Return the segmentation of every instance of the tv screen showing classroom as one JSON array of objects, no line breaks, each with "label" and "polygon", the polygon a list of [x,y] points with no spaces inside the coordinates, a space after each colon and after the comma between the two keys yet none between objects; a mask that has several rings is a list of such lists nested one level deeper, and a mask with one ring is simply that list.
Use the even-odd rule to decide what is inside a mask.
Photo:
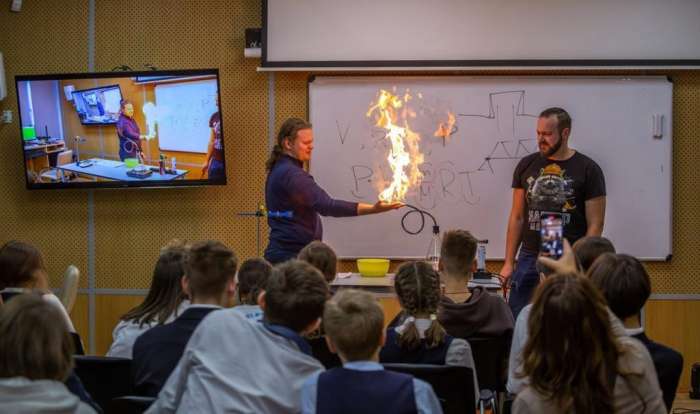
[{"label": "tv screen showing classroom", "polygon": [[108,86],[94,88],[72,92],[72,99],[77,113],[82,124],[87,125],[97,125],[116,124],[119,118],[120,112],[120,104],[122,97],[119,85],[112,85]]},{"label": "tv screen showing classroom", "polygon": [[153,187],[227,184],[218,69],[201,70],[126,72],[17,76],[16,83],[20,124],[19,134],[24,156],[26,186],[30,189],[114,187]]}]

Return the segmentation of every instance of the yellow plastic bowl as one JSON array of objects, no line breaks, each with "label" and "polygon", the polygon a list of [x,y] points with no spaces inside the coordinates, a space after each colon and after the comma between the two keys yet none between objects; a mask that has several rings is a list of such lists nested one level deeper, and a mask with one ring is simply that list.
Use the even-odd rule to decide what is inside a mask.
[{"label": "yellow plastic bowl", "polygon": [[124,161],[125,166],[128,168],[132,168],[136,167],[139,163],[139,162],[138,158],[125,158]]},{"label": "yellow plastic bowl", "polygon": [[357,259],[357,265],[359,273],[364,277],[381,277],[385,276],[389,269],[390,261],[387,259],[380,259],[366,258],[364,259]]}]

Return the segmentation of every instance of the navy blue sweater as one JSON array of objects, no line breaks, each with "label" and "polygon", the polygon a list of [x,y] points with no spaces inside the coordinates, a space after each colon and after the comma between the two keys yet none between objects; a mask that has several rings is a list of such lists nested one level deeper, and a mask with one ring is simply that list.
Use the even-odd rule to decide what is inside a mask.
[{"label": "navy blue sweater", "polygon": [[268,217],[268,223],[270,230],[269,243],[265,251],[265,258],[272,263],[278,263],[296,257],[300,250],[312,241],[322,239],[322,226],[319,214],[325,216],[344,217],[357,215],[357,203],[333,199],[326,193],[302,167],[302,162],[284,154],[275,164],[268,175],[266,185],[266,206],[269,211],[292,211],[293,218],[278,218]]}]

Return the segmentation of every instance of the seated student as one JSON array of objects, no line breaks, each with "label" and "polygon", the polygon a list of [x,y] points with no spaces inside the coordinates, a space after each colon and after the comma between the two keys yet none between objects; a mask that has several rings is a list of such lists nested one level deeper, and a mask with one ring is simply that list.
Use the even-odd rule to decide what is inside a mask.
[{"label": "seated student", "polygon": [[307,379],[302,389],[302,414],[351,412],[352,413],[438,413],[442,412],[438,399],[430,385],[409,375],[385,370],[379,362],[379,352],[385,340],[383,312],[376,299],[369,293],[358,290],[349,289],[340,291],[326,304],[323,317],[328,345],[333,352],[337,352],[343,362],[343,367],[315,374]]},{"label": "seated student", "polygon": [[645,334],[640,319],[641,310],[651,294],[651,282],[647,272],[640,261],[630,255],[606,253],[597,260],[590,269],[588,275],[591,280],[601,291],[607,302],[610,309],[622,322],[628,335],[639,340],[648,350],[652,358],[663,394],[665,406],[670,411],[672,407],[683,366],[683,356],[673,349],[650,340]]},{"label": "seated student", "polygon": [[591,281],[579,273],[567,273],[551,275],[536,289],[528,322],[530,333],[523,352],[523,371],[521,375],[527,377],[529,383],[518,395],[513,404],[512,412],[516,414],[531,413],[614,413],[621,414],[666,413],[652,361],[648,352],[640,342],[626,336],[616,336],[613,332],[604,298]]},{"label": "seated student", "polygon": [[572,247],[573,251],[576,256],[581,268],[582,273],[586,273],[596,259],[605,253],[616,253],[614,246],[609,239],[599,236],[586,236],[576,241]]},{"label": "seated student", "polygon": [[139,336],[134,343],[132,370],[135,391],[139,395],[156,397],[182,356],[189,339],[196,328],[205,317],[214,310],[233,305],[237,259],[233,251],[217,241],[196,242],[188,251],[185,269],[185,276],[181,279],[183,290],[190,297],[191,305],[176,319],[172,323],[156,326]]},{"label": "seated student", "polygon": [[439,303],[438,319],[449,335],[466,339],[474,337],[496,337],[512,332],[514,324],[512,313],[509,307],[501,296],[491,294],[484,288],[480,286],[470,290],[466,288],[476,266],[475,256],[477,247],[477,240],[466,230],[451,230],[445,234],[442,242],[439,265],[445,289]]},{"label": "seated student", "polygon": [[58,298],[49,290],[48,277],[42,256],[37,248],[27,243],[19,241],[9,241],[0,248],[0,291],[3,298],[6,303],[11,298],[22,293],[34,291],[39,292],[44,300],[54,306],[60,314],[69,332],[74,333],[76,332],[68,313]]},{"label": "seated student", "polygon": [[[515,394],[519,393],[525,385],[526,378],[516,375],[522,367],[522,352],[528,337],[528,318],[533,304],[528,304],[521,311],[516,320],[509,358],[507,388],[510,393]],[[548,274],[556,272],[562,273],[579,272],[580,268],[579,262],[580,258],[574,252],[569,243],[565,239],[563,256],[557,261],[547,258],[538,259],[538,266],[542,269],[546,269]],[[578,251],[581,257],[587,257],[586,262],[594,262],[597,257],[595,253],[603,254],[605,249],[591,249],[587,247],[600,245],[600,243],[583,243],[579,245]],[[622,324],[613,313],[608,311],[613,332],[617,336],[627,336]],[[547,276],[544,272],[540,272],[540,284],[544,281]]]},{"label": "seated student", "polygon": [[272,272],[272,265],[266,260],[262,258],[254,258],[244,261],[239,270],[237,276],[236,305],[233,310],[241,313],[249,319],[257,322],[262,320],[263,314],[262,310],[257,303],[257,297],[264,288]]},{"label": "seated student", "polygon": [[298,259],[309,263],[318,269],[323,275],[325,279],[329,284],[335,280],[337,272],[337,256],[331,247],[320,241],[312,241],[301,250],[298,256]]},{"label": "seated student", "polygon": [[150,289],[143,302],[123,315],[113,332],[113,341],[106,355],[112,357],[132,358],[132,350],[135,340],[143,333],[155,326],[171,322],[190,304],[181,288],[181,279],[184,273],[184,266],[188,247],[184,242],[174,241],[162,249],[154,269]]},{"label": "seated student", "polygon": [[399,267],[394,280],[395,291],[402,309],[406,316],[405,320],[399,326],[387,328],[386,342],[380,352],[380,362],[385,363],[401,363],[451,365],[462,366],[472,369],[474,376],[475,394],[477,402],[479,393],[475,368],[471,348],[467,341],[447,334],[437,318],[437,310],[440,297],[439,276],[429,263],[423,262],[406,262]]},{"label": "seated student", "polygon": [[58,309],[35,295],[20,295],[7,303],[0,312],[0,413],[95,413],[94,409],[70,392],[63,383],[68,377],[72,369],[73,343],[65,324],[63,315]]},{"label": "seated student", "polygon": [[324,369],[310,354],[310,348],[301,335],[317,328],[328,296],[328,286],[319,271],[307,263],[296,260],[290,260],[274,268],[265,290],[259,297],[259,303],[264,312],[264,323],[253,323],[232,308],[211,313],[194,332],[180,361],[158,396],[157,401],[149,408],[148,413],[199,412],[292,413],[300,411],[300,392],[305,378]]}]

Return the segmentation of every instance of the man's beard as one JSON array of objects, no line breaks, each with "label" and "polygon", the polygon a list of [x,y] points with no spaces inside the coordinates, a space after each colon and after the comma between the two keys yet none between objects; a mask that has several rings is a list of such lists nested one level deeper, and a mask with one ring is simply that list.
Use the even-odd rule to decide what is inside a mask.
[{"label": "man's beard", "polygon": [[554,145],[550,146],[548,146],[548,149],[544,150],[540,147],[540,152],[543,157],[550,157],[560,149],[562,145],[562,138],[560,137]]}]

